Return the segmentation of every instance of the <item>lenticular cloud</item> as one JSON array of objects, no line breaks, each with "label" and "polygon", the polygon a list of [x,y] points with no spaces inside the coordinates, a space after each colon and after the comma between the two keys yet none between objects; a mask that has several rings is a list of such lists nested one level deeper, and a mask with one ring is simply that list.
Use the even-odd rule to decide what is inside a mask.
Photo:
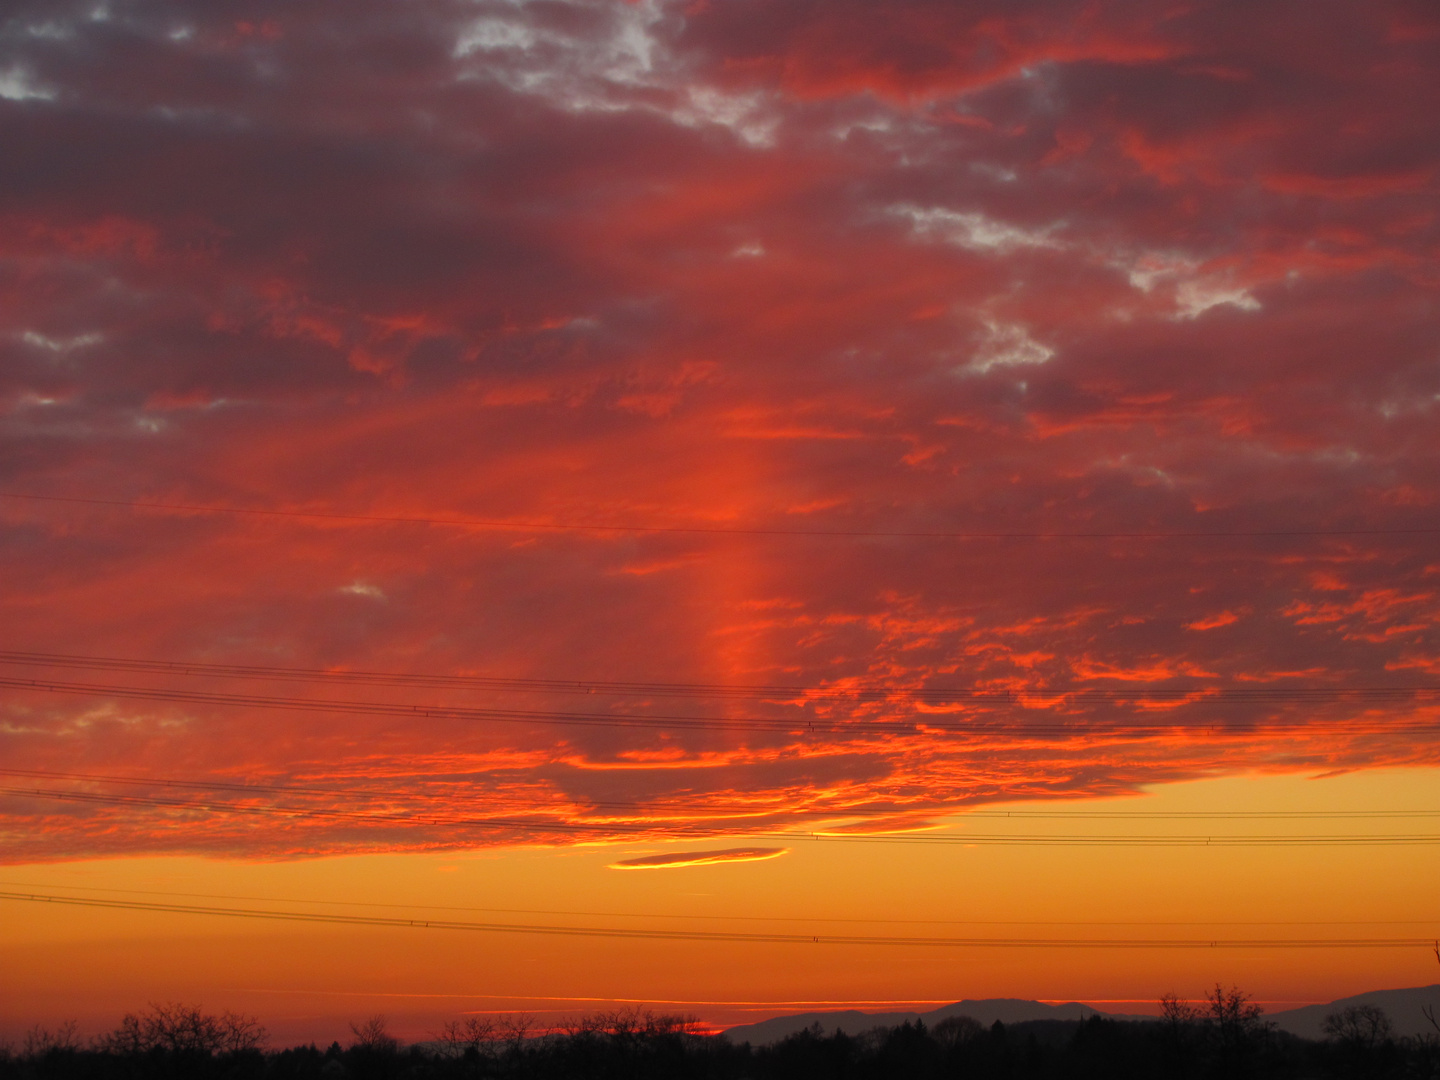
[{"label": "lenticular cloud", "polygon": [[788,848],[736,848],[723,850],[671,853],[620,860],[612,864],[609,868],[622,870],[669,869],[723,863],[761,861],[775,858],[788,853]]}]

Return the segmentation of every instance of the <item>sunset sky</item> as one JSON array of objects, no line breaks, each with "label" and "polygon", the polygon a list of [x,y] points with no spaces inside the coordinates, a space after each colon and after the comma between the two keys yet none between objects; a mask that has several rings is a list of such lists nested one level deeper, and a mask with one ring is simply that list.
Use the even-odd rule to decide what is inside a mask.
[{"label": "sunset sky", "polygon": [[1438,982],[1440,780],[1440,12],[1433,3],[947,0],[397,0],[210,2],[11,0],[0,15],[0,862],[0,1039],[72,1016],[91,1034],[153,1000],[255,1012],[279,1041],[341,1038],[347,1021],[382,1012],[409,1039],[463,1013],[529,1011],[538,1021],[621,1004],[692,1013],[716,1027],[811,1007],[928,1008],[964,997],[1024,996],[1143,1013],[1163,994],[1237,983],[1272,1010],[1373,989]]}]

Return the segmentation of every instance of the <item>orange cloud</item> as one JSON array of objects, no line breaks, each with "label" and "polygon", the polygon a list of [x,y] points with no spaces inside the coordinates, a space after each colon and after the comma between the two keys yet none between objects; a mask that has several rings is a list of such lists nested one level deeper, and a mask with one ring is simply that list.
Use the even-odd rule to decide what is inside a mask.
[{"label": "orange cloud", "polygon": [[[0,491],[112,503],[0,500],[0,648],[176,662],[172,669],[95,674],[11,664],[0,716],[0,758],[71,775],[58,794],[0,799],[4,861],[180,851],[258,857],[620,840],[700,842],[833,820],[931,817],[984,802],[1110,794],[1206,773],[1354,768],[1431,761],[1435,702],[1418,688],[1440,652],[1429,508],[1440,502],[1433,347],[1437,90],[1425,17],[1398,37],[1386,12],[1358,8],[1294,35],[1284,15],[1192,6],[1157,16],[1111,5],[901,3],[784,5],[742,0],[636,26],[631,6],[593,4],[578,36],[541,4],[494,14],[509,28],[487,45],[444,3],[400,27],[383,5],[343,28],[297,18],[278,36],[246,39],[268,59],[218,81],[200,74],[229,54],[235,28],[199,15],[191,37],[135,21],[132,49],[108,48],[103,20],[12,43],[14,69],[59,96],[0,101],[6,160],[0,303]],[[305,671],[400,673],[406,678],[329,684]],[[653,64],[617,77],[638,33]],[[64,678],[93,687],[62,692],[22,683]],[[359,75],[352,57],[404,57]],[[231,516],[132,503],[255,510]],[[271,793],[202,785],[270,783]]]},{"label": "orange cloud", "polygon": [[669,869],[723,863],[761,861],[777,858],[787,853],[788,848],[735,848],[729,849],[665,854],[625,859],[609,865],[609,869],[634,870]]}]

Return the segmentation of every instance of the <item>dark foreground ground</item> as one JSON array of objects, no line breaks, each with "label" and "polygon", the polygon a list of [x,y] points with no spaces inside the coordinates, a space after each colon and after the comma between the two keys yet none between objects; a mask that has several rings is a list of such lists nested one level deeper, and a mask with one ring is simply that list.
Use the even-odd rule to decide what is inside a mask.
[{"label": "dark foreground ground", "polygon": [[1164,1078],[1440,1078],[1440,1039],[1391,1039],[1381,1016],[1349,1017],[1325,1041],[1308,1041],[1274,1031],[1254,1013],[1226,1019],[1184,1014],[1153,1022],[1126,1022],[1097,1018],[1084,1021],[1041,1021],[986,1027],[961,1016],[930,1028],[910,1023],[857,1036],[803,1032],[770,1046],[754,1047],[699,1033],[683,1019],[626,1014],[577,1022],[564,1031],[535,1036],[522,1028],[499,1029],[488,1024],[453,1025],[432,1043],[403,1047],[387,1036],[378,1020],[357,1028],[353,1045],[266,1051],[243,1043],[259,1041],[258,1027],[231,1039],[231,1047],[203,1044],[203,1034],[172,1033],[169,1043],[146,1043],[137,1029],[81,1046],[65,1035],[38,1034],[0,1059],[0,1079],[183,1078],[226,1080],[460,1078],[606,1078],[703,1078],[707,1080],[858,1080],[950,1078],[1012,1080]]}]

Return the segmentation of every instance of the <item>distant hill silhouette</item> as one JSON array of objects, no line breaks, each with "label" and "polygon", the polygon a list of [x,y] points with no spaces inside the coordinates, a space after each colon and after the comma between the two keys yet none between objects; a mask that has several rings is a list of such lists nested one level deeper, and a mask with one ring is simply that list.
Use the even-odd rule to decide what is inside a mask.
[{"label": "distant hill silhouette", "polygon": [[[1075,1021],[1099,1014],[1117,1020],[1144,1021],[1155,1017],[1135,1014],[1103,1013],[1081,1003],[1047,1004],[1031,1000],[1002,998],[959,1001],[927,1012],[897,1012],[875,1013],[849,1010],[785,1015],[728,1029],[725,1033],[734,1043],[748,1042],[757,1046],[777,1042],[792,1034],[818,1024],[827,1035],[839,1031],[852,1036],[879,1027],[891,1027],[919,1019],[929,1027],[950,1016],[966,1015],[989,1027],[997,1020],[1007,1025],[1040,1020]],[[1348,1006],[1373,1005],[1383,1009],[1391,1019],[1396,1035],[1412,1036],[1435,1032],[1420,1010],[1427,1004],[1440,1009],[1440,984],[1422,987],[1374,991],[1325,1003],[1265,1015],[1283,1031],[1311,1039],[1323,1038],[1322,1025],[1326,1016]]]},{"label": "distant hill silhouette", "polygon": [[1322,1024],[1327,1015],[1349,1006],[1372,1005],[1380,1008],[1389,1016],[1396,1036],[1414,1036],[1436,1033],[1421,1011],[1424,1006],[1433,1006],[1440,1016],[1440,984],[1422,987],[1372,991],[1320,1005],[1315,1005],[1268,1015],[1282,1030],[1310,1039],[1323,1038]]},{"label": "distant hill silhouette", "polygon": [[962,1000],[927,1012],[868,1013],[854,1010],[794,1014],[728,1029],[725,1034],[734,1042],[750,1042],[755,1045],[769,1044],[818,1023],[827,1034],[839,1031],[852,1035],[883,1026],[888,1027],[919,1019],[929,1027],[951,1016],[968,1016],[987,1026],[997,1021],[1007,1024],[1043,1020],[1080,1020],[1096,1015],[1106,1015],[1117,1019],[1138,1020],[1146,1017],[1117,1014],[1101,1014],[1090,1006],[1075,1002],[1053,1005],[1030,1000],[1001,998],[997,999]]}]

